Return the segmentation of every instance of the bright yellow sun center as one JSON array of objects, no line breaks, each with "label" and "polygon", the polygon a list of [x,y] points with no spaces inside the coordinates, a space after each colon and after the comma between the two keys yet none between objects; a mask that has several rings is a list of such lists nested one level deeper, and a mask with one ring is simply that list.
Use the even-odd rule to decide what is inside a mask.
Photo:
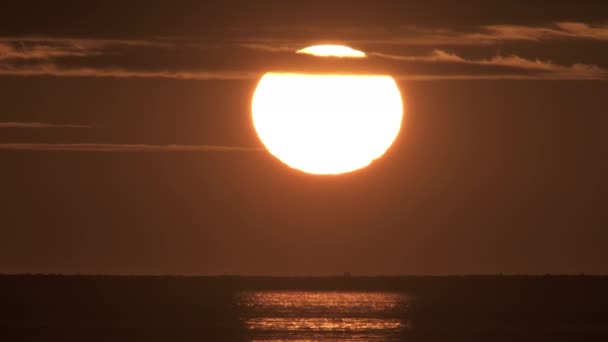
[{"label": "bright yellow sun center", "polygon": [[261,140],[270,153],[291,167],[311,174],[339,174],[363,168],[382,155],[390,147],[400,130],[402,118],[402,102],[399,90],[391,76],[361,75],[267,73],[261,79],[254,94],[252,108],[254,126]]}]

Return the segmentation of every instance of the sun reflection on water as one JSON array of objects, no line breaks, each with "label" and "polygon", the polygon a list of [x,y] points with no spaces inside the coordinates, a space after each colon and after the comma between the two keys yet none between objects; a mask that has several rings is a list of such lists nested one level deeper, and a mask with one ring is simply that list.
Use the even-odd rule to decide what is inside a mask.
[{"label": "sun reflection on water", "polygon": [[254,340],[356,340],[389,340],[398,339],[402,331],[407,328],[407,322],[403,319],[409,300],[406,295],[397,293],[365,292],[322,292],[300,291],[259,291],[255,292],[243,292],[237,297],[244,322]]}]

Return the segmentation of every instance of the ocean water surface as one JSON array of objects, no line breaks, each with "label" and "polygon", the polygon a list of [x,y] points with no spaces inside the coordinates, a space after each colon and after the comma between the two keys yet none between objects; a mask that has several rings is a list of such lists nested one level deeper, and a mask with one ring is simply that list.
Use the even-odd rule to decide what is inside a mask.
[{"label": "ocean water surface", "polygon": [[311,341],[334,340],[349,341],[398,340],[402,333],[408,326],[405,316],[410,299],[406,294],[377,292],[307,291],[253,291],[239,293],[236,298],[241,314],[241,318],[247,328],[250,338],[255,341],[291,341],[304,340]]}]

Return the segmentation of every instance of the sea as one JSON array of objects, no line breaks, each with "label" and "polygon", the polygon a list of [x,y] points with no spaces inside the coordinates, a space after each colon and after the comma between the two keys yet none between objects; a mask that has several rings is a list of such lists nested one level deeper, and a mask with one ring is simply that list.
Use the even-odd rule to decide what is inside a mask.
[{"label": "sea", "polygon": [[410,341],[438,342],[457,341],[528,341],[532,342],[552,341],[608,342],[608,276],[521,276],[371,277],[249,277],[109,276],[11,275],[0,275],[0,341],[124,342],[281,341]]},{"label": "sea", "polygon": [[242,319],[252,341],[383,341],[398,340],[408,325],[405,316],[408,308],[409,296],[402,293],[380,292],[320,291],[248,291],[237,294],[237,302],[240,309]]}]

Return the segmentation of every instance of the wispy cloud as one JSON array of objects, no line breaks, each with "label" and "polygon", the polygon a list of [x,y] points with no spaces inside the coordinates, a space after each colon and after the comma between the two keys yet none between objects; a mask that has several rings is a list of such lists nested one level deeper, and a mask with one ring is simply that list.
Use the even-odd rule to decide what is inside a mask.
[{"label": "wispy cloud", "polygon": [[479,80],[498,81],[502,80],[539,81],[603,81],[607,78],[592,78],[579,76],[572,74],[541,74],[535,73],[537,74],[405,74],[395,75],[394,78],[401,81],[472,81]]},{"label": "wispy cloud", "polygon": [[256,152],[264,150],[258,147],[224,146],[216,145],[160,145],[138,144],[58,144],[36,143],[4,143],[0,145],[0,150],[40,151],[93,152],[214,152]]},{"label": "wispy cloud", "polygon": [[176,46],[172,42],[152,40],[122,40],[100,39],[55,38],[45,37],[0,37],[0,61],[5,60],[47,60],[65,57],[89,57],[101,55],[109,48],[114,47],[149,47],[166,48]]},{"label": "wispy cloud", "polygon": [[[608,24],[602,24],[594,25],[582,22],[557,22],[544,26],[521,25],[488,25],[461,30],[448,28],[434,28],[410,26],[406,27],[378,28],[368,28],[364,30],[357,27],[347,28],[338,28],[331,31],[336,35],[337,41],[348,44],[383,45],[427,45],[431,46],[462,45],[491,45],[503,42],[536,42],[568,39],[573,40],[585,40],[608,41]],[[329,36],[326,29],[315,27],[302,27],[289,29],[304,35],[306,39],[299,41],[278,37],[276,33],[283,33],[286,29],[282,27],[276,27],[258,37],[248,37],[241,40],[242,46],[259,49],[271,49],[275,46],[295,46],[301,48],[303,41],[309,41],[317,35]]]},{"label": "wispy cloud", "polygon": [[483,42],[506,41],[544,41],[558,39],[570,39],[589,40],[608,41],[608,25],[602,25],[594,26],[580,22],[558,22],[549,26],[533,26],[511,25],[492,25],[483,27],[481,32],[461,35],[461,37],[472,42],[477,40]]},{"label": "wispy cloud", "polygon": [[61,46],[37,45],[22,46],[0,42],[0,60],[22,59],[26,60],[35,59],[41,59],[45,60],[55,58],[72,56],[76,56],[80,57],[98,55],[99,52],[71,47]]},{"label": "wispy cloud", "polygon": [[[503,77],[508,76],[512,79],[546,79],[579,80],[608,80],[608,70],[601,68],[596,65],[578,63],[571,65],[559,65],[547,60],[543,61],[538,59],[533,60],[520,57],[516,55],[504,56],[500,55],[485,59],[466,59],[458,55],[441,50],[435,50],[431,54],[423,56],[406,56],[387,54],[377,52],[369,53],[370,56],[397,60],[417,62],[444,63],[454,63],[483,66],[496,66],[543,72],[542,74],[526,75],[493,75]],[[487,75],[479,75],[481,76],[488,77]],[[449,75],[445,76],[455,77]]]},{"label": "wispy cloud", "polygon": [[[160,39],[146,40],[77,39],[69,38],[27,37],[0,37],[0,75],[13,76],[45,76],[68,77],[95,77],[118,78],[155,78],[189,80],[239,80],[256,78],[258,74],[246,72],[232,71],[172,70],[137,70],[129,68],[111,67],[68,67],[60,58],[67,57],[93,57],[109,53],[116,54],[112,48],[128,47],[133,48],[150,47],[166,49],[177,47],[178,43]],[[17,60],[27,60],[31,63],[13,63]]]},{"label": "wispy cloud", "polygon": [[58,37],[30,36],[13,36],[15,37],[0,36],[0,42],[23,42],[30,43],[53,44],[57,44],[68,45],[83,48],[90,47],[116,46],[120,45],[129,46],[145,46],[168,47],[176,46],[172,43],[170,38],[146,39],[105,39]]},{"label": "wispy cloud", "polygon": [[[262,73],[233,69],[217,70],[191,67],[179,69],[163,64],[144,70],[131,67],[133,59],[139,53],[150,53],[147,48],[174,49],[178,55],[186,49],[196,49],[196,53],[202,53],[200,47],[214,47],[212,54],[223,53],[215,48],[228,47],[254,50],[266,53],[293,53],[306,46],[316,34],[321,35],[319,28],[304,28],[289,29],[306,33],[293,35],[298,39],[282,39],[284,28],[272,28],[241,39],[237,37],[229,44],[187,38],[171,37],[132,40],[33,37],[0,37],[0,76],[25,76],[129,78],[170,79],[181,80],[253,80],[259,78]],[[577,40],[590,40],[602,43],[608,42],[608,25],[577,22],[557,22],[552,24],[541,26],[509,25],[491,25],[474,28],[467,31],[412,27],[381,29],[344,28],[336,30],[336,35],[345,37],[341,41],[346,44],[367,45],[378,52],[369,52],[370,56],[407,62],[454,63],[483,67],[499,67],[519,69],[519,73],[507,70],[494,75],[488,75],[486,70],[478,75],[409,75],[408,78],[427,79],[547,79],[574,80],[608,80],[607,70],[599,66],[580,62],[569,65],[557,64],[549,60],[543,60],[514,55],[498,55],[483,59],[469,59],[445,50],[448,44],[455,48],[475,45],[490,46],[504,42],[537,42]],[[381,44],[392,45],[424,45],[429,47],[431,54],[410,56],[382,52]],[[120,57],[113,57],[114,63],[105,67],[94,57],[106,54],[117,56],[128,51],[124,67],[120,63]],[[76,61],[64,57],[81,57]],[[527,74],[520,74],[523,69]]]},{"label": "wispy cloud", "polygon": [[34,129],[55,128],[94,128],[94,125],[76,124],[63,124],[40,122],[0,122],[0,128],[30,128]]},{"label": "wispy cloud", "polygon": [[[458,56],[447,55],[443,58],[435,56],[402,56],[404,60],[427,62],[458,63],[485,66],[494,65],[540,71],[544,73],[526,74],[480,74],[476,75],[446,74],[441,75],[431,74],[414,74],[397,76],[398,79],[407,80],[467,80],[472,79],[500,80],[504,79],[523,80],[608,80],[608,71],[593,65],[581,64],[575,64],[571,66],[563,66],[554,64],[548,61],[538,61],[528,60],[515,56],[503,57],[499,56],[484,60],[460,60]],[[260,77],[261,73],[228,71],[209,72],[205,71],[133,71],[118,69],[95,69],[91,68],[63,69],[53,66],[37,66],[33,67],[10,69],[0,69],[0,75],[25,76],[79,77],[118,78],[140,78],[186,80],[253,80]],[[391,56],[395,58],[399,56]]]},{"label": "wispy cloud", "polygon": [[248,49],[268,52],[283,53],[294,53],[301,48],[293,46],[279,44],[277,45],[265,43],[242,43],[238,45],[242,48]]},{"label": "wispy cloud", "polygon": [[[465,31],[445,28],[405,27],[387,29],[379,28],[337,28],[333,31],[339,39],[333,43],[341,42],[349,44],[416,45],[442,46],[449,45],[491,45],[503,42],[536,42],[567,39],[574,40],[583,40],[608,41],[608,24],[592,24],[581,22],[556,22],[551,24],[542,26],[522,25],[489,25],[478,27]],[[166,37],[147,39],[97,39],[42,37],[0,37],[0,60],[15,59],[37,59],[44,60],[65,57],[91,57],[106,53],[113,48],[122,47],[135,48],[150,47],[167,49],[174,48],[216,46],[217,44],[178,37]],[[314,36],[321,34],[326,37],[328,32],[317,27],[289,27],[290,31],[304,33],[306,38],[290,39],[272,36],[277,32],[284,33],[285,27],[274,27],[267,31],[257,33],[257,35],[232,39],[233,42],[243,48],[274,52],[293,52],[304,47],[311,41],[318,41]]]},{"label": "wispy cloud", "polygon": [[147,78],[166,79],[189,80],[243,80],[254,79],[260,76],[260,73],[233,71],[180,71],[158,70],[132,70],[113,68],[67,68],[53,64],[38,64],[40,65],[22,66],[0,66],[0,75],[17,76],[44,76],[67,77],[89,77],[112,78]]}]

